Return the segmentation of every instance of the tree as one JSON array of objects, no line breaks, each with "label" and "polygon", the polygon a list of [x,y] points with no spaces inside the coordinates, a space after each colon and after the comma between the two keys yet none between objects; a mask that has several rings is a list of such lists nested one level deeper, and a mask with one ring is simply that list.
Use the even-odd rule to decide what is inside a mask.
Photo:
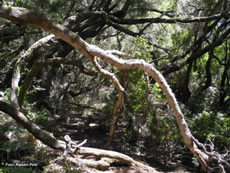
[{"label": "tree", "polygon": [[[117,113],[123,100],[123,96],[124,90],[115,75],[103,69],[98,62],[98,58],[109,64],[123,70],[134,68],[140,69],[149,75],[159,84],[167,98],[176,118],[177,122],[185,143],[190,150],[198,159],[202,166],[203,170],[207,170],[207,164],[209,160],[214,159],[218,161],[222,170],[223,170],[222,164],[226,162],[222,159],[218,153],[208,152],[203,145],[196,140],[192,135],[189,129],[175,97],[161,73],[154,68],[154,66],[142,60],[139,60],[134,57],[118,51],[105,51],[84,41],[79,35],[82,34],[82,38],[88,34],[95,34],[95,27],[89,32],[86,30],[78,35],[68,29],[64,26],[57,24],[49,19],[44,15],[31,12],[23,8],[10,7],[2,5],[0,11],[0,16],[10,20],[18,24],[29,24],[43,29],[54,34],[81,52],[101,74],[112,80],[118,92],[118,101],[114,108],[114,117],[111,128],[109,143],[113,134]],[[18,84],[20,77],[20,69],[23,67],[24,63],[29,61],[33,52],[33,48],[39,45],[41,42],[46,43],[55,37],[52,36],[48,36],[34,45],[15,63],[14,73],[12,83],[11,99],[12,105],[1,101],[1,110],[6,113],[9,114],[24,125],[33,135],[48,145],[57,148],[64,148],[65,146],[64,142],[57,141],[49,136],[42,133],[36,126],[31,124],[23,115],[20,111],[23,101],[24,96],[30,84],[32,78],[42,66],[52,65],[61,63],[66,64],[75,64],[79,66],[78,62],[76,61],[63,60],[62,58],[55,58],[48,60],[35,63],[26,77],[18,98],[17,95]],[[126,1],[121,11],[114,12],[106,18],[108,23],[115,28],[133,36],[141,34],[147,27],[142,28],[140,32],[136,33],[120,26],[119,24],[124,24],[131,25],[133,24],[156,23],[160,22],[165,23],[176,23],[174,22],[188,23],[200,21],[206,22],[208,21],[219,20],[226,16],[229,17],[228,13],[223,13],[207,17],[189,18],[169,18],[171,19],[159,18],[133,19],[125,19],[125,13],[128,9],[128,5],[131,1]],[[167,67],[167,71],[161,70],[166,74],[172,71],[180,69],[184,64],[189,63],[189,60],[197,56],[197,49],[195,54],[192,53],[188,60],[181,62],[176,68],[174,65]],[[209,46],[208,46],[200,51],[202,55],[209,50]],[[111,1],[106,1],[106,7],[104,11],[108,11]],[[228,29],[220,38],[224,37],[230,33]],[[95,12],[94,15],[104,16],[106,14]],[[211,46],[219,46],[220,42],[216,41]],[[127,60],[122,59],[122,57],[131,58]],[[67,46],[67,50],[71,50],[71,47]],[[189,49],[185,56],[190,53]],[[190,72],[189,68],[188,68],[188,75]],[[94,4],[97,1],[93,1]],[[66,25],[68,27],[68,21]]]}]

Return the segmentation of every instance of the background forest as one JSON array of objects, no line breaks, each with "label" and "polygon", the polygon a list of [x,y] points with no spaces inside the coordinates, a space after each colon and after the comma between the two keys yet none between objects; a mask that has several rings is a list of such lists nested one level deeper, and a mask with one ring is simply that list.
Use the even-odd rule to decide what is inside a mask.
[{"label": "background forest", "polygon": [[[124,101],[119,105],[120,95],[114,80],[102,74],[96,65],[87,60],[84,55],[62,40],[39,28],[12,22],[0,17],[0,102],[15,104],[28,118],[42,129],[57,138],[62,140],[64,135],[69,135],[72,140],[79,143],[87,138],[86,146],[117,151],[128,155],[164,172],[175,170],[178,166],[191,172],[199,171],[201,166],[198,161],[186,147],[167,99],[163,93],[159,84],[147,74],[138,69],[125,69],[121,70],[99,59],[100,67],[114,75],[124,89]],[[226,0],[87,0],[21,0],[9,1],[5,0],[2,4],[14,7],[22,7],[45,15],[74,32],[90,44],[95,45],[105,50],[118,51],[126,54],[125,59],[135,58],[144,60],[155,67],[164,77],[174,93],[192,134],[211,151],[216,151],[224,155],[223,159],[230,162],[230,156],[227,152],[230,148],[230,2]],[[35,138],[27,132],[8,115],[0,105],[0,163],[12,163],[16,160],[20,161],[33,158],[33,162],[39,163],[40,167],[32,168],[20,167],[21,171],[41,172],[39,168],[49,163],[49,159],[58,155],[50,155],[42,149],[36,149]],[[64,162],[63,171],[81,171],[82,168]],[[222,166],[211,162],[208,166],[207,172],[218,172]],[[20,168],[8,168],[0,164],[0,172],[12,172]],[[112,140],[111,133],[112,127],[116,129]],[[226,163],[225,171],[230,170]],[[18,102],[13,99],[16,94]]]}]

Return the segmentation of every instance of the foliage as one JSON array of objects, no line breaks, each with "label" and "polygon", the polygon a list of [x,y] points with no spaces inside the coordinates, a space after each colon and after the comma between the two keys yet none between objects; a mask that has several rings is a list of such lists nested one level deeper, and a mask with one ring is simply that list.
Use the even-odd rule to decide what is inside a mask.
[{"label": "foliage", "polygon": [[0,91],[0,100],[2,101],[9,102],[10,98],[10,93],[11,89],[9,88],[8,88],[4,91]]},{"label": "foliage", "polygon": [[45,108],[44,108],[40,110],[35,109],[29,105],[27,105],[28,110],[28,114],[27,114],[28,116],[31,120],[36,122],[36,123],[45,125],[45,124],[48,120],[49,115],[50,117],[50,112]]},{"label": "foliage", "polygon": [[[126,134],[123,134],[127,137],[125,139],[132,142],[134,137],[135,141],[138,135],[149,139],[148,141],[154,142],[156,146],[153,147],[158,151],[165,150],[165,146],[170,147],[172,143],[183,144],[181,137],[177,134],[180,134],[169,108],[170,107],[165,106],[168,104],[166,99],[161,90],[160,85],[151,80],[147,82],[149,82],[147,85],[146,77],[142,71],[138,69],[129,70],[129,71],[126,77],[126,93],[125,108],[125,112],[129,112],[132,120],[132,128],[127,127]],[[152,61],[151,60],[151,55],[153,48],[146,39],[139,37],[138,36],[134,42],[136,49],[135,56],[148,62]],[[123,118],[123,121],[127,120],[127,118]],[[131,53],[131,49],[129,52]]]},{"label": "foliage", "polygon": [[[134,45],[136,45],[136,50],[134,54],[137,58],[142,59],[143,59],[147,62],[149,62],[151,59],[151,53],[153,50],[153,46],[149,44],[147,40],[139,36],[138,36],[136,40],[134,40]],[[132,54],[132,51],[131,50],[128,52]]]},{"label": "foliage", "polygon": [[222,148],[227,147],[229,150],[228,146],[230,146],[230,135],[229,137],[230,131],[230,118],[226,115],[222,113],[218,112],[217,113],[213,112],[209,112],[203,111],[204,112],[198,114],[193,120],[190,125],[191,127],[191,129],[195,137],[199,139],[200,141],[204,142],[208,140],[214,141],[213,142],[217,148]]},{"label": "foliage", "polygon": [[9,167],[7,168],[2,168],[0,169],[0,173],[13,173],[17,172],[30,173],[39,173],[40,171],[32,169],[34,168],[20,167]]},{"label": "foliage", "polygon": [[[23,152],[27,152],[27,154],[33,151],[34,150],[34,146],[32,136],[27,132],[25,132],[25,130],[18,128],[11,128],[7,126],[1,126],[0,129],[0,133],[3,134],[7,132],[8,132],[12,133],[12,138],[11,136],[10,140],[2,141],[0,148],[0,149],[2,152],[6,152],[6,151],[13,154],[14,155],[12,156],[17,158],[22,156]],[[17,154],[18,152],[18,156]]]}]

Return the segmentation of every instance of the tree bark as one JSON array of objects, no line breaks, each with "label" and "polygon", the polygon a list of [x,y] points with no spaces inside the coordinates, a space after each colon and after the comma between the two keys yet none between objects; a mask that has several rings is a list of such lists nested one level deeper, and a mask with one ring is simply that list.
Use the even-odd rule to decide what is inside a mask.
[{"label": "tree bark", "polygon": [[40,140],[45,144],[53,148],[57,149],[61,149],[61,150],[65,149],[66,145],[65,142],[61,141],[58,140],[50,135],[44,131],[38,126],[29,120],[28,119],[27,117],[14,106],[11,104],[0,101],[0,111],[1,111],[11,116],[12,117],[20,124],[25,128],[35,137]]}]

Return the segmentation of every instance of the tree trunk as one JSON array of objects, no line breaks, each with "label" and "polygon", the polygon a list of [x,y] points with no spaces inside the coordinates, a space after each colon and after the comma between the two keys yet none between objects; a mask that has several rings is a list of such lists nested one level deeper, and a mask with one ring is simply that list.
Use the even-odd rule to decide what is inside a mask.
[{"label": "tree trunk", "polygon": [[9,115],[15,119],[17,123],[21,124],[24,128],[25,128],[35,137],[40,140],[45,144],[51,147],[52,148],[64,150],[66,146],[65,142],[57,140],[57,139],[53,137],[49,134],[44,131],[38,126],[29,120],[28,119],[23,113],[19,111],[11,104],[10,104],[0,101],[0,111],[1,111]]}]

